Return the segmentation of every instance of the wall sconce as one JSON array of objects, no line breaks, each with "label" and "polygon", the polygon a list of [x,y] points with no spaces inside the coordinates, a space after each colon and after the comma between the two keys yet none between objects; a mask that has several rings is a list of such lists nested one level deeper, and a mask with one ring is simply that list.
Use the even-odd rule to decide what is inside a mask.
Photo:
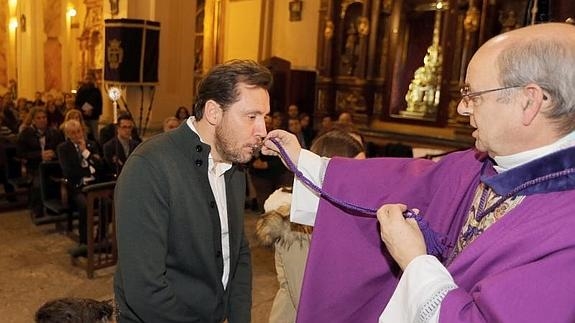
[{"label": "wall sconce", "polygon": [[67,11],[67,15],[70,19],[70,28],[73,29],[79,28],[79,22],[75,22],[73,18],[77,15],[77,10],[73,7],[69,7]]},{"label": "wall sconce", "polygon": [[289,14],[290,12],[289,19],[291,21],[301,21],[301,17],[303,2],[300,0],[294,0],[289,2]]},{"label": "wall sconce", "polygon": [[15,17],[11,17],[9,21],[9,29],[13,31],[17,29],[18,27],[18,19]]},{"label": "wall sconce", "polygon": [[69,9],[68,7],[67,13],[69,17],[75,17],[77,14],[77,12],[75,8],[71,7]]}]

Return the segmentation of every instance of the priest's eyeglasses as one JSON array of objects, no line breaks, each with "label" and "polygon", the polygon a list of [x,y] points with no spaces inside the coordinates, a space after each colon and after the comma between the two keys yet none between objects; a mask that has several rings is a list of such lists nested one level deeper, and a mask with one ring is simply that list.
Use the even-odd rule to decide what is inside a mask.
[{"label": "priest's eyeglasses", "polygon": [[521,86],[513,86],[503,87],[486,90],[474,92],[470,92],[470,84],[466,84],[461,87],[460,91],[461,95],[461,100],[466,108],[468,108],[470,104],[477,105],[481,103],[481,95],[493,92],[509,89],[523,87]]}]

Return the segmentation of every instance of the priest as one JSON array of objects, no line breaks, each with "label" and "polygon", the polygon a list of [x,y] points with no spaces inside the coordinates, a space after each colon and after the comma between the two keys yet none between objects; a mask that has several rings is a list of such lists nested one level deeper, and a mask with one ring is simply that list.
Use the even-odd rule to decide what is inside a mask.
[{"label": "priest", "polygon": [[[474,149],[450,154],[439,161],[383,158],[360,161],[340,158],[326,159],[301,149],[293,135],[277,130],[268,134],[263,153],[280,156],[296,173],[291,213],[292,221],[315,225],[297,318],[300,322],[574,322],[575,277],[572,273],[575,255],[575,95],[575,27],[568,24],[550,23],[526,27],[502,34],[486,42],[475,54],[469,64],[458,113],[469,116],[475,142]],[[430,248],[430,241],[438,242],[440,249]]]}]

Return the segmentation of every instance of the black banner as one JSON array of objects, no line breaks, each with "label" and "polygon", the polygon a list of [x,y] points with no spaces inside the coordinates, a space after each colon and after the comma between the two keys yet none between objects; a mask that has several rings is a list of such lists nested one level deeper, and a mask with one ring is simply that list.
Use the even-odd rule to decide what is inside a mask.
[{"label": "black banner", "polygon": [[158,83],[159,38],[160,30],[160,22],[133,19],[105,19],[105,54],[104,81],[113,82],[129,85],[153,85]]}]

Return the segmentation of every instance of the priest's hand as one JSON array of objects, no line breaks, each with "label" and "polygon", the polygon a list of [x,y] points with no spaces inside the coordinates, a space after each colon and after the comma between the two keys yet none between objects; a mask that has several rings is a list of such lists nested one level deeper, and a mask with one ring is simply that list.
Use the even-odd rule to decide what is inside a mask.
[{"label": "priest's hand", "polygon": [[412,218],[405,218],[403,214],[407,209],[406,205],[402,204],[387,204],[380,207],[377,212],[377,217],[380,224],[381,238],[391,255],[403,271],[411,261],[418,256],[427,254],[426,247],[424,238],[416,220]]},{"label": "priest's hand", "polygon": [[283,130],[273,130],[268,133],[263,143],[263,146],[261,152],[265,155],[280,156],[282,160],[283,164],[287,166],[287,164],[283,157],[279,155],[279,150],[277,146],[270,140],[273,138],[283,147],[287,154],[290,160],[297,166],[298,161],[301,149],[299,142],[294,134],[288,132]]}]

